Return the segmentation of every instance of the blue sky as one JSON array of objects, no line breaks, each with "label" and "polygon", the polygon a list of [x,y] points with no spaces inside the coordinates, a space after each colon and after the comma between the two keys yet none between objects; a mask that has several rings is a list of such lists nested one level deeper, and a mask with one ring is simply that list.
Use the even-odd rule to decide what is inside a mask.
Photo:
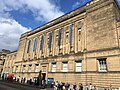
[{"label": "blue sky", "polygon": [[23,33],[31,30],[48,22],[54,19],[71,11],[79,7],[84,5],[86,3],[90,1],[91,0],[0,0],[0,29],[1,27],[0,34],[0,40],[1,44],[0,45],[0,49],[8,49],[12,51],[15,50],[17,50],[18,46],[19,39],[21,34]]},{"label": "blue sky", "polygon": [[[29,28],[33,29],[46,23],[51,20],[53,19],[43,21],[39,20],[36,20],[33,14],[33,12],[29,11],[28,10],[26,14],[26,12],[20,13],[22,12],[18,10],[18,11],[13,10],[13,11],[10,12],[10,13],[14,19],[20,23],[22,25],[28,28],[31,27]],[[50,3],[54,3],[56,7],[57,5],[59,9],[60,12],[61,10],[62,14],[60,16],[63,14],[70,12],[72,10],[76,9],[76,8],[81,6],[90,1],[91,0],[64,0],[66,1],[62,0],[55,0],[54,2],[54,0]]]}]

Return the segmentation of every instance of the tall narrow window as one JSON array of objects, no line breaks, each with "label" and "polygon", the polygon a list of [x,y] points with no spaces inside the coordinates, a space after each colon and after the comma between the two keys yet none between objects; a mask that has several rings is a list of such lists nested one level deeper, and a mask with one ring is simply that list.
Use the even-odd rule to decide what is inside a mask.
[{"label": "tall narrow window", "polygon": [[34,38],[34,44],[33,51],[36,51],[37,42],[37,38]]},{"label": "tall narrow window", "polygon": [[56,72],[56,63],[52,63],[52,72]]},{"label": "tall narrow window", "polygon": [[48,48],[51,49],[51,45],[52,39],[52,31],[51,33],[50,31],[49,36]]},{"label": "tall narrow window", "polygon": [[23,72],[25,72],[26,65],[23,65],[22,73]]},{"label": "tall narrow window", "polygon": [[69,32],[66,32],[66,44],[69,44]]},{"label": "tall narrow window", "polygon": [[58,47],[60,50],[61,38],[61,33],[59,29],[58,34]]},{"label": "tall narrow window", "polygon": [[102,59],[97,59],[98,61],[99,71],[102,72],[106,72],[107,70],[106,58],[100,58]]},{"label": "tall narrow window", "polygon": [[82,61],[76,61],[76,72],[82,72]]},{"label": "tall narrow window", "polygon": [[36,64],[35,67],[35,72],[39,72],[38,71],[39,64]]},{"label": "tall narrow window", "polygon": [[29,40],[28,43],[27,53],[31,52],[30,51],[30,48],[31,40]]},{"label": "tall narrow window", "polygon": [[67,72],[68,70],[68,63],[67,62],[63,62],[63,72]]},{"label": "tall narrow window", "polygon": [[29,65],[29,71],[27,72],[31,72],[32,70],[32,65]]},{"label": "tall narrow window", "polygon": [[72,30],[73,26],[74,25],[70,24],[69,29],[69,39],[70,47],[72,44]]},{"label": "tall narrow window", "polygon": [[40,43],[40,50],[43,50],[44,39],[44,35],[42,35]]},{"label": "tall narrow window", "polygon": [[16,66],[16,68],[15,72],[18,72],[18,66]]}]

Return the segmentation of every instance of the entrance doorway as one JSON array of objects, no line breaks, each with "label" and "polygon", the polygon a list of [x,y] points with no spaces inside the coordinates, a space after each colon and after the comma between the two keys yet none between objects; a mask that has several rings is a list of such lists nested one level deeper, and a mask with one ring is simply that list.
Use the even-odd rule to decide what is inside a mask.
[{"label": "entrance doorway", "polygon": [[44,80],[45,82],[46,77],[46,73],[42,73],[42,80]]}]

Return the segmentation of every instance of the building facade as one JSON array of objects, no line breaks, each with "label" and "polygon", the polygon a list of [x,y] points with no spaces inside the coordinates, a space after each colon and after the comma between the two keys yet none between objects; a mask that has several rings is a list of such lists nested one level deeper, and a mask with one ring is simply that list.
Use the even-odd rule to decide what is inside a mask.
[{"label": "building facade", "polygon": [[3,67],[6,59],[6,55],[11,52],[8,50],[2,49],[4,50],[0,51],[0,77],[1,75],[1,74],[4,68]]},{"label": "building facade", "polygon": [[5,61],[3,68],[2,75],[4,74],[4,77],[8,76],[9,74],[13,74],[14,64],[16,59],[17,51],[12,51],[14,52],[10,52],[8,55],[7,53]]},{"label": "building facade", "polygon": [[52,21],[48,22],[48,23],[29,32],[22,34],[20,40],[13,71],[16,77],[20,77],[21,78],[25,77],[29,80],[31,78],[38,77],[39,73],[41,73],[42,80],[43,79],[53,78],[55,82],[56,81],[60,81],[79,84],[77,83],[83,83],[83,85],[91,83],[94,85],[99,86],[107,87],[111,85],[115,88],[120,86],[120,10],[119,8],[116,0],[92,0],[92,1],[81,7],[62,16]]}]

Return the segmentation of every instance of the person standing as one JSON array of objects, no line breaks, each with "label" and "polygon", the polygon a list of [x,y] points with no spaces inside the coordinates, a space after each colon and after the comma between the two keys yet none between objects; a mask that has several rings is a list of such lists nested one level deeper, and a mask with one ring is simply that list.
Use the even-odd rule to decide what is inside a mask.
[{"label": "person standing", "polygon": [[79,90],[83,90],[83,86],[80,82],[79,86]]},{"label": "person standing", "polygon": [[85,90],[89,90],[88,85],[89,84],[86,84],[85,89]]},{"label": "person standing", "polygon": [[76,90],[76,82],[73,86],[73,90]]},{"label": "person standing", "polygon": [[65,86],[66,88],[66,90],[68,90],[70,86],[71,85],[67,82]]},{"label": "person standing", "polygon": [[92,84],[90,82],[89,90],[92,90]]},{"label": "person standing", "polygon": [[46,88],[48,84],[48,80],[45,81],[46,86]]}]

